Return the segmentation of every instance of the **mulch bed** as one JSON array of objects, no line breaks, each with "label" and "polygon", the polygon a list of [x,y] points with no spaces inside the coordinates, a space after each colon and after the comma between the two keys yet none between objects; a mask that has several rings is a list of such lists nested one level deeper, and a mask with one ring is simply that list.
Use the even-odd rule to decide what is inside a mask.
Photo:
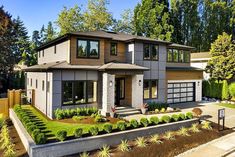
[{"label": "mulch bed", "polygon": [[[89,116],[85,117],[83,117],[85,118],[78,121],[74,121],[72,118],[59,120],[54,120],[56,121],[66,123],[71,123],[75,124],[73,123],[84,124],[100,124],[96,122],[93,120],[95,119]],[[108,122],[107,120],[107,122],[114,124],[115,124],[119,121],[121,120],[117,118],[115,118],[107,117]]]},{"label": "mulch bed", "polygon": [[[27,151],[25,149],[16,130],[14,126],[10,120],[7,120],[7,123],[10,135],[13,141],[13,142],[15,145],[16,156],[19,157],[28,157]],[[3,156],[3,150],[0,149],[0,156]]]},{"label": "mulch bed", "polygon": [[[197,133],[190,133],[191,136],[177,136],[176,135],[175,140],[168,140],[162,139],[163,143],[161,144],[156,144],[148,143],[148,147],[141,148],[134,146],[134,141],[129,141],[129,143],[131,147],[131,151],[123,153],[124,152],[119,151],[116,147],[112,147],[111,152],[111,156],[118,157],[169,157],[173,157],[193,148],[213,140],[233,132],[233,130],[227,128],[223,131],[219,132],[217,129],[217,124],[213,123],[212,126],[213,126],[213,130],[201,130],[201,132]],[[89,152],[90,156],[94,157],[98,156],[98,151]],[[77,154],[69,157],[79,157],[79,155]],[[148,137],[145,138],[148,139]]]}]

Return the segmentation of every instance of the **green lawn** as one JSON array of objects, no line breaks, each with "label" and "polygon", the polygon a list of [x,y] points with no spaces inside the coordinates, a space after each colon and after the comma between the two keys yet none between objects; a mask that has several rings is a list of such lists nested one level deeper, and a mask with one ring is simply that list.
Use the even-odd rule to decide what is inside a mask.
[{"label": "green lawn", "polygon": [[235,104],[221,103],[220,103],[217,105],[221,106],[235,109]]},{"label": "green lawn", "polygon": [[74,130],[77,128],[83,128],[84,133],[88,132],[88,129],[92,126],[98,126],[100,128],[104,125],[102,124],[83,124],[75,123],[75,124],[59,122],[55,120],[50,120],[45,117],[39,112],[34,108],[28,105],[25,105],[21,107],[27,111],[27,112],[33,116],[33,115],[37,116],[35,118],[36,121],[43,125],[40,127],[44,128],[43,131],[45,131],[47,136],[50,138],[48,139],[54,139],[55,137],[56,132],[60,130],[66,130],[69,136],[73,135]]}]

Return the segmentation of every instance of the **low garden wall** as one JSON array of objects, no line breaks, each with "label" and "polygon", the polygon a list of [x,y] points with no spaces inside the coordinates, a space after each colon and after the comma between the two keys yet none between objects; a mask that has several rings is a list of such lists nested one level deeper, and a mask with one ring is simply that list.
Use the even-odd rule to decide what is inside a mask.
[{"label": "low garden wall", "polygon": [[122,140],[126,139],[129,140],[134,139],[138,137],[151,135],[156,134],[160,134],[170,130],[174,131],[179,129],[182,127],[190,127],[193,123],[197,123],[199,119],[192,119],[181,121],[164,124],[159,125],[140,128],[129,130],[112,133],[103,135],[100,135],[82,138],[75,139],[62,142],[51,143],[47,144],[40,145],[36,145],[33,140],[27,132],[18,118],[14,111],[11,108],[10,113],[10,117],[16,128],[17,132],[18,132],[23,143],[30,157],[52,157],[63,156],[77,153],[87,151],[89,151],[101,148],[105,144],[110,146],[119,144]]}]

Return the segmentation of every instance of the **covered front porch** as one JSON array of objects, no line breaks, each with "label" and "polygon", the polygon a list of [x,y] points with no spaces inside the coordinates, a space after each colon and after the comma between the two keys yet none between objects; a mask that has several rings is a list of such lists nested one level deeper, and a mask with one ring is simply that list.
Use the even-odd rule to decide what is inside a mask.
[{"label": "covered front porch", "polygon": [[[111,110],[113,106],[119,107],[126,106],[124,107],[133,108],[140,109],[140,108],[143,103],[143,71],[148,69],[147,68],[131,64],[117,63],[115,63],[115,65],[119,64],[119,68],[111,69],[110,69],[112,66],[107,69],[107,67],[102,73],[102,107],[101,111],[102,115],[106,115],[110,113],[113,110]],[[125,69],[120,69],[120,66],[122,67],[125,66]],[[128,69],[128,66],[132,66],[130,67]]]}]

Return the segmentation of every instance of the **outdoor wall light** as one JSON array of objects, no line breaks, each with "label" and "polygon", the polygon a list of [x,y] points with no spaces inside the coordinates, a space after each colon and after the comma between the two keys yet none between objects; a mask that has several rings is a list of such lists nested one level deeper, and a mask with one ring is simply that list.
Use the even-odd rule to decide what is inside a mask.
[{"label": "outdoor wall light", "polygon": [[110,88],[112,85],[113,87],[113,82],[111,80],[109,83]]},{"label": "outdoor wall light", "polygon": [[139,80],[139,86],[141,86],[141,82],[143,81]]},{"label": "outdoor wall light", "polygon": [[198,81],[197,83],[199,87],[200,83],[200,82]]}]

